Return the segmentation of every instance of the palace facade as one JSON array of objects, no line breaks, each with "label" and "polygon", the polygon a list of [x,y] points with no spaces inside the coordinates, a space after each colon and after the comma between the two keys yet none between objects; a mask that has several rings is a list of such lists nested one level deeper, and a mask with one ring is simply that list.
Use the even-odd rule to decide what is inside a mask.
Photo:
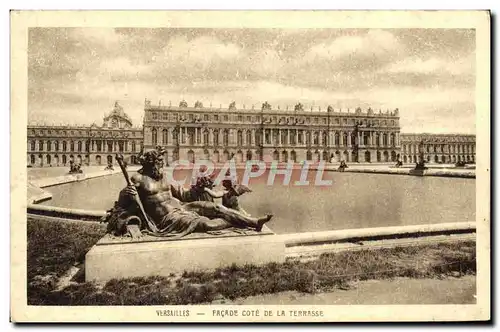
[{"label": "palace facade", "polygon": [[402,150],[401,154],[403,163],[415,163],[419,161],[419,156],[423,156],[423,159],[431,163],[447,163],[466,162],[475,163],[475,151],[476,135],[456,134],[401,134],[401,141]]},{"label": "palace facade", "polygon": [[224,162],[233,158],[238,162],[268,158],[279,161],[338,161],[343,160],[357,162],[395,162],[400,154],[400,136],[399,111],[376,112],[370,108],[365,111],[358,108],[353,112],[336,110],[329,106],[325,111],[317,110],[306,111],[300,103],[291,110],[276,109],[266,102],[258,109],[237,108],[235,102],[231,103],[227,109],[206,107],[199,101],[191,108],[184,100],[177,106],[154,106],[146,99],[144,121],[144,149],[152,149],[157,146],[162,146],[166,149],[167,161],[182,159],[194,162],[201,159],[216,162]]},{"label": "palace facade", "polygon": [[132,121],[119,104],[115,103],[114,109],[104,117],[102,126],[93,125],[89,126],[73,126],[65,125],[57,126],[35,125],[28,125],[27,156],[27,164],[35,167],[48,166],[67,166],[71,160],[82,165],[105,165],[109,162],[114,162],[115,153],[122,153],[127,163],[136,163],[136,156],[141,151],[143,144],[143,129],[132,125]]},{"label": "palace facade", "polygon": [[137,156],[143,149],[147,150],[162,146],[166,151],[166,160],[170,163],[175,160],[211,160],[217,163],[224,162],[233,158],[238,162],[250,160],[274,160],[284,162],[318,161],[322,160],[337,162],[344,160],[348,162],[393,163],[399,159],[404,163],[416,163],[421,155],[429,163],[475,162],[475,135],[455,134],[400,134],[399,110],[376,112],[370,108],[364,111],[360,109],[342,111],[331,108],[306,111],[300,103],[294,106],[293,110],[274,108],[266,102],[258,109],[237,108],[234,101],[227,109],[206,107],[198,101],[190,108],[184,100],[177,106],[154,106],[146,99],[144,109],[144,121],[141,127],[134,127],[130,118],[117,102],[113,110],[103,118],[103,126],[62,126],[28,125],[27,164],[35,167],[68,165],[71,160],[83,165],[105,165],[109,162],[115,163],[114,159],[115,153],[121,153],[129,164],[135,164]]}]

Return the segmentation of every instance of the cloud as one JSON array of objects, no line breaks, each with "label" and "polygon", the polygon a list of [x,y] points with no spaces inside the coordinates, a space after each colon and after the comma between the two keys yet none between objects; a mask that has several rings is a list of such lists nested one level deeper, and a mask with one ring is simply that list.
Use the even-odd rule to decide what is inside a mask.
[{"label": "cloud", "polygon": [[475,71],[475,58],[472,54],[468,56],[460,58],[455,60],[454,59],[432,58],[423,59],[416,57],[409,57],[388,66],[388,67],[381,70],[391,73],[408,73],[427,74],[446,73],[452,75],[472,75]]},{"label": "cloud", "polygon": [[232,61],[240,55],[241,50],[236,44],[225,44],[216,38],[210,37],[200,37],[190,41],[184,36],[180,36],[171,39],[168,44],[163,50],[163,56],[155,60],[165,63],[169,65],[176,65],[180,64],[186,66],[193,66],[205,69],[214,62],[221,61]]},{"label": "cloud", "polygon": [[136,123],[140,123],[144,98],[176,104],[184,98],[191,104],[200,99],[206,107],[210,104],[227,106],[234,99],[238,105],[258,106],[266,100],[282,109],[301,101],[308,110],[312,104],[324,108],[328,105],[343,109],[359,107],[387,110],[398,107],[402,113],[403,131],[428,123],[429,127],[446,120],[445,128],[466,128],[470,119],[469,129],[473,130],[475,64],[474,33],[469,31],[396,29],[391,30],[327,29],[218,29],[156,29],[44,28],[30,30],[28,60],[30,118],[51,118],[51,113],[66,121],[100,121],[102,115],[111,108],[115,100],[119,100]]},{"label": "cloud", "polygon": [[395,37],[389,32],[381,30],[369,30],[365,35],[347,36],[342,36],[337,38],[330,42],[326,42],[315,45],[311,47],[305,56],[305,60],[310,62],[320,60],[318,59],[339,60],[347,57],[351,59],[353,58],[377,58],[391,55],[400,50],[401,46]]}]

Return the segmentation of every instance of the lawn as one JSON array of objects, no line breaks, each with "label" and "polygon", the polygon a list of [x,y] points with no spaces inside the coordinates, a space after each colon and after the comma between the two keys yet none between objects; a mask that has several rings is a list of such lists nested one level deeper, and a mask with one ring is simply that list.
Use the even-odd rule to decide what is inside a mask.
[{"label": "lawn", "polygon": [[101,238],[105,230],[104,225],[80,222],[62,222],[35,220],[29,220],[28,225],[28,303],[35,305],[127,305],[194,304],[209,303],[215,299],[234,299],[256,295],[290,291],[313,293],[338,289],[348,289],[352,281],[375,279],[389,279],[397,277],[424,278],[441,278],[447,275],[459,276],[476,272],[476,256],[475,241],[468,241],[393,248],[324,254],[315,261],[303,262],[290,260],[284,263],[273,263],[262,266],[247,265],[243,266],[231,266],[207,272],[186,272],[181,275],[171,275],[167,277],[155,277],[112,280],[103,285],[91,283],[87,283],[82,280],[60,290],[56,290],[56,283],[66,270],[77,262],[81,262],[91,246]]}]

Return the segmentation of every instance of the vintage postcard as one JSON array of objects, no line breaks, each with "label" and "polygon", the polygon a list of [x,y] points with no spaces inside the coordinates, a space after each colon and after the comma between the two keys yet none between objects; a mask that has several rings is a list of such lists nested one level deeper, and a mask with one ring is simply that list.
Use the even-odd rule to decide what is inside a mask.
[{"label": "vintage postcard", "polygon": [[11,320],[17,322],[320,322],[481,321],[490,320],[490,12],[481,11],[11,11],[11,199]]}]

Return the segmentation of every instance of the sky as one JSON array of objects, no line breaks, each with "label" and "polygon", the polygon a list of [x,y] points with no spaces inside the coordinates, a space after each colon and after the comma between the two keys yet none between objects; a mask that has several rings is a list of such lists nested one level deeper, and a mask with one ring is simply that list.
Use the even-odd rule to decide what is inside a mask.
[{"label": "sky", "polygon": [[145,97],[153,104],[176,105],[184,98],[191,107],[198,100],[205,106],[226,107],[234,100],[238,108],[259,108],[266,100],[275,108],[285,109],[301,102],[307,110],[320,108],[324,110],[330,105],[345,112],[359,107],[385,111],[399,108],[401,132],[454,133],[475,134],[475,31],[466,29],[232,29],[144,28],[125,29],[99,28],[30,28],[28,43],[28,119],[30,123],[63,124],[102,124],[102,117],[111,111],[117,100],[138,127],[142,124]]}]

